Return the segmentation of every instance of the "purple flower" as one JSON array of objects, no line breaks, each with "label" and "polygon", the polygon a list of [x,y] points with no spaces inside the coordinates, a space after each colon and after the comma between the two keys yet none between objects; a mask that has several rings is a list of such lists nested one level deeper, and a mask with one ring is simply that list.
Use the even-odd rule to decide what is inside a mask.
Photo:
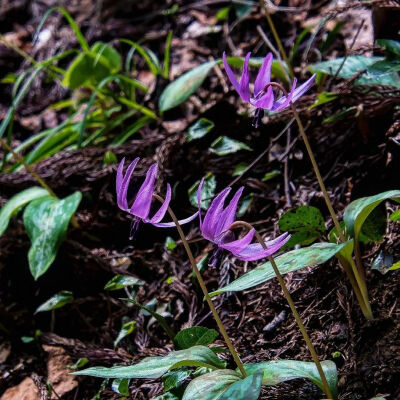
[{"label": "purple flower", "polygon": [[[116,181],[117,203],[120,209],[134,215],[134,219],[132,224],[130,240],[134,237],[141,221],[151,224],[158,227],[171,227],[175,226],[174,222],[164,223],[160,222],[164,217],[168,209],[171,198],[171,187],[167,183],[167,191],[164,202],[155,214],[151,218],[149,217],[151,205],[153,200],[154,186],[158,171],[157,163],[151,165],[146,174],[145,179],[137,193],[132,204],[128,205],[127,197],[130,180],[134,170],[140,158],[136,158],[127,168],[125,175],[123,173],[125,157],[119,165],[117,172]],[[178,221],[181,225],[189,222],[196,218],[198,211],[195,214],[188,218]]]},{"label": "purple flower", "polygon": [[276,252],[290,239],[290,235],[286,233],[271,241],[265,241],[267,249],[264,249],[260,243],[251,243],[255,234],[254,228],[241,238],[236,239],[230,228],[234,222],[237,208],[240,197],[243,191],[243,187],[239,188],[228,205],[224,209],[224,204],[227,197],[231,190],[231,187],[226,188],[215,197],[207,211],[203,221],[201,217],[201,194],[204,178],[200,183],[197,194],[201,232],[204,238],[214,243],[218,246],[210,261],[210,265],[215,266],[218,254],[223,250],[227,250],[241,260],[250,261],[254,261],[271,255]]},{"label": "purple flower", "polygon": [[254,85],[254,92],[252,97],[249,88],[249,68],[248,64],[251,53],[247,53],[244,61],[242,73],[240,80],[238,81],[234,73],[227,62],[225,51],[223,54],[223,61],[226,72],[230,81],[244,102],[247,102],[256,107],[256,118],[255,125],[258,125],[263,114],[264,109],[271,111],[279,111],[288,107],[292,101],[292,103],[296,102],[312,85],[315,79],[315,74],[300,86],[296,88],[297,80],[295,77],[291,89],[288,95],[275,100],[273,91],[273,87],[269,85],[271,76],[271,69],[273,57],[271,52],[265,57],[257,75]]}]

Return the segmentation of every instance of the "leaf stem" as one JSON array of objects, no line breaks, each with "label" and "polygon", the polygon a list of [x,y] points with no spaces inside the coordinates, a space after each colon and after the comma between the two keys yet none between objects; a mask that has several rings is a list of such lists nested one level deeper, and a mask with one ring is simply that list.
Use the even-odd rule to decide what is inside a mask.
[{"label": "leaf stem", "polygon": [[[271,254],[268,259],[272,266],[276,276],[291,310],[308,348],[310,352],[312,358],[316,366],[323,384],[325,393],[329,399],[333,399],[333,396],[327,381],[326,377],[319,359],[314,347],[309,337],[306,329],[296,308],[292,298],[288,289],[287,288],[283,278],[276,264],[274,259]],[[249,230],[254,229],[256,238],[263,248],[264,249],[268,249],[263,239],[257,230],[250,224],[246,222],[242,221],[235,221],[229,229],[232,229],[238,226],[242,226]]]},{"label": "leaf stem", "polygon": [[[234,347],[232,342],[229,337],[224,326],[212,301],[203,279],[199,270],[184,233],[174,213],[170,207],[168,207],[168,212],[172,219],[175,224],[182,242],[184,246],[196,277],[200,286],[211,311],[221,333],[235,362],[243,377],[245,378],[247,375],[244,368],[239,356]],[[154,198],[163,203],[164,199],[158,195],[153,194]]]}]

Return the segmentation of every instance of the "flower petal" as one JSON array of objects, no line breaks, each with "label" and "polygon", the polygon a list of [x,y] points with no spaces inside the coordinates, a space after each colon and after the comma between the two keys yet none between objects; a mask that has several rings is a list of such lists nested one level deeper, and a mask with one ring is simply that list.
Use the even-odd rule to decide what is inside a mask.
[{"label": "flower petal", "polygon": [[271,107],[271,111],[279,111],[287,107],[290,103],[294,94],[296,88],[297,80],[298,79],[294,78],[291,91],[289,92],[287,96],[284,96],[274,102],[273,106]]},{"label": "flower petal", "polygon": [[147,172],[146,177],[137,194],[134,202],[130,210],[130,213],[139,217],[143,219],[147,219],[149,213],[153,195],[154,189],[154,185],[158,171],[157,162],[151,166]]},{"label": "flower petal", "polygon": [[219,246],[220,247],[233,253],[239,253],[250,244],[253,239],[255,233],[255,229],[252,229],[244,236],[243,237],[233,241],[226,243],[220,243]]},{"label": "flower petal", "polygon": [[119,208],[125,211],[129,210],[128,209],[127,194],[131,177],[136,165],[140,159],[138,158],[134,159],[128,167],[124,176],[123,175],[123,169],[125,157],[121,162],[118,168],[117,173],[116,183],[117,195],[117,203]]},{"label": "flower petal", "polygon": [[[197,217],[199,213],[197,212],[191,216],[189,217],[178,221],[180,225],[182,225],[192,221],[193,220]],[[170,222],[166,223],[153,223],[151,224],[157,227],[167,228],[171,227],[175,227],[175,223],[173,222]]]},{"label": "flower petal", "polygon": [[167,211],[169,204],[171,200],[171,188],[169,184],[167,184],[167,191],[164,202],[163,203],[159,209],[155,214],[149,221],[151,223],[157,223],[161,221],[164,217]]},{"label": "flower petal", "polygon": [[209,240],[214,242],[215,238],[221,233],[221,230],[217,230],[217,225],[220,219],[221,213],[222,212],[225,200],[232,188],[227,187],[216,196],[208,209],[204,218],[203,223],[201,228],[203,237]]},{"label": "flower petal", "polygon": [[248,53],[246,57],[244,62],[242,74],[240,81],[240,83],[236,78],[234,73],[230,67],[227,61],[225,51],[222,55],[224,67],[229,79],[232,84],[237,92],[239,94],[243,101],[248,102],[250,99],[249,82],[249,78],[248,61],[251,53]]},{"label": "flower petal", "polygon": [[[256,244],[247,246],[246,248],[239,253],[233,253],[236,257],[242,260],[247,261],[253,261],[261,259],[269,256],[278,251],[283,245],[287,243],[291,236],[286,234],[285,237],[271,246],[266,249],[260,249],[261,244]],[[255,245],[260,245],[258,246],[253,246]]]},{"label": "flower petal", "polygon": [[274,103],[274,97],[273,90],[272,86],[269,86],[266,91],[261,97],[257,99],[253,98],[250,99],[250,103],[255,107],[270,110]]},{"label": "flower petal", "polygon": [[273,57],[272,53],[269,53],[264,59],[262,64],[259,70],[255,81],[254,88],[254,96],[256,97],[259,92],[263,91],[264,87],[270,82],[271,70],[272,63],[273,59]]},{"label": "flower petal", "polygon": [[223,211],[220,215],[217,222],[216,229],[217,234],[226,230],[231,226],[235,219],[238,203],[244,189],[244,187],[240,187],[235,194],[227,207]]}]

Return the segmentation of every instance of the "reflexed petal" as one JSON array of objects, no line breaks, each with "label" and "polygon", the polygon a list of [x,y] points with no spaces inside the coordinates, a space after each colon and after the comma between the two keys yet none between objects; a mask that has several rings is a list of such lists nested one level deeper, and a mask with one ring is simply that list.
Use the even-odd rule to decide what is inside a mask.
[{"label": "reflexed petal", "polygon": [[[250,98],[250,94],[248,86],[249,84],[248,60],[250,56],[250,53],[248,53],[244,62],[242,75],[239,83],[234,73],[230,67],[227,61],[225,51],[222,55],[224,67],[229,79],[232,84],[237,92],[241,96],[242,100],[248,102]],[[246,79],[247,81],[247,87],[246,84]]]},{"label": "reflexed petal", "polygon": [[240,80],[240,92],[239,92],[243,101],[248,102],[250,101],[249,80],[249,66],[248,68],[249,59],[251,55],[250,51],[246,56],[244,61],[241,79]]},{"label": "reflexed petal", "polygon": [[223,211],[220,215],[217,222],[216,231],[218,235],[221,232],[225,231],[231,226],[235,219],[238,203],[244,189],[244,187],[240,187],[237,191],[233,197],[229,204]]},{"label": "reflexed petal", "polygon": [[294,103],[296,101],[307,92],[314,83],[316,75],[315,73],[313,76],[297,88],[295,90],[291,101]]},{"label": "reflexed petal", "polygon": [[269,86],[266,91],[267,92],[258,99],[252,98],[250,100],[251,104],[255,107],[270,110],[274,103],[274,97],[273,90],[272,86]]},{"label": "reflexed petal", "polygon": [[[272,246],[286,239],[289,235],[289,233],[287,232],[283,234],[274,239],[269,241],[265,241],[265,245],[268,247]],[[259,243],[258,242],[256,243],[251,244],[246,248],[249,249],[251,251],[255,252],[259,252],[264,250],[263,246]]]},{"label": "reflexed petal", "polygon": [[149,221],[151,223],[157,223],[161,221],[165,215],[166,212],[168,208],[169,204],[171,200],[171,188],[169,184],[167,184],[167,191],[165,199],[163,203],[160,208],[155,214]]},{"label": "reflexed petal", "polygon": [[218,246],[234,253],[239,253],[246,247],[250,244],[253,239],[255,233],[255,229],[252,229],[244,236],[243,237],[233,241],[226,243],[220,243]]},{"label": "reflexed petal", "polygon": [[215,237],[219,235],[222,232],[217,230],[217,224],[218,224],[225,200],[229,193],[232,188],[228,187],[221,192],[215,197],[206,213],[203,221],[202,228],[201,227],[203,237],[211,241],[214,241]]},{"label": "reflexed petal", "polygon": [[206,179],[202,178],[199,184],[197,192],[198,211],[199,215],[200,229],[202,228],[202,224],[201,209],[201,196],[202,188],[205,180]]},{"label": "reflexed petal", "polygon": [[256,97],[259,92],[263,90],[266,85],[270,82],[271,70],[272,63],[273,59],[272,53],[269,53],[264,59],[261,67],[260,68],[255,81],[254,90],[254,96]]},{"label": "reflexed petal", "polygon": [[298,79],[294,78],[291,91],[289,92],[287,96],[282,97],[276,101],[274,103],[271,109],[271,111],[279,111],[287,107],[290,103],[294,94],[296,88],[297,80]]},{"label": "reflexed petal", "polygon": [[130,213],[139,217],[143,219],[147,219],[149,213],[153,195],[154,191],[154,185],[158,171],[158,167],[156,163],[151,166],[147,172],[146,177],[138,192],[135,200],[130,210]]},{"label": "reflexed petal", "polygon": [[240,259],[246,261],[253,261],[261,259],[269,256],[278,251],[283,245],[287,243],[291,236],[287,235],[284,239],[267,248],[266,250],[262,249],[261,251],[258,247],[251,245],[247,246],[245,249],[238,253],[231,253]]},{"label": "reflexed petal", "polygon": [[136,158],[128,167],[126,171],[125,176],[122,175],[123,168],[125,159],[121,162],[118,168],[117,175],[116,183],[117,189],[117,203],[119,208],[125,211],[129,208],[127,200],[127,194],[131,177],[134,170],[140,158]]},{"label": "reflexed petal", "polygon": [[[180,225],[183,225],[194,220],[198,215],[199,214],[197,211],[196,213],[189,217],[178,221]],[[170,227],[175,227],[175,223],[173,222],[170,222],[166,223],[153,223],[151,224],[157,227],[169,228]]]}]

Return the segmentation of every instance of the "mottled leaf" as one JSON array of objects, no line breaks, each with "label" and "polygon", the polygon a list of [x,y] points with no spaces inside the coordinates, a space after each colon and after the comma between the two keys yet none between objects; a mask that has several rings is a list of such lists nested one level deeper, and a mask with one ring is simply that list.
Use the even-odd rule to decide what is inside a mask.
[{"label": "mottled leaf", "polygon": [[69,291],[61,291],[53,296],[44,303],[39,306],[36,310],[35,313],[43,312],[53,310],[61,307],[67,304],[72,302],[74,300],[73,293]]},{"label": "mottled leaf", "polygon": [[82,196],[81,192],[77,192],[63,199],[58,199],[54,197],[43,197],[32,202],[26,207],[23,217],[26,230],[31,241],[31,246],[28,255],[30,270],[34,278],[36,279],[46,272],[56,257],[57,251],[65,236],[70,219],[75,212],[81,200]]},{"label": "mottled leaf", "polygon": [[76,372],[73,374],[107,378],[145,378],[152,379],[159,378],[169,370],[183,366],[205,366],[213,369],[224,368],[225,363],[218,359],[214,352],[205,346],[196,346],[189,349],[171,352],[165,356],[161,356],[149,357],[136,364],[128,366],[118,366],[109,368],[101,367],[95,367]]},{"label": "mottled leaf", "polygon": [[[323,391],[323,385],[315,363],[291,360],[280,360],[276,361],[271,361],[252,364],[245,364],[246,373],[251,374],[261,371],[263,372],[262,384],[269,386],[278,384],[290,380],[300,378],[306,378],[310,380],[320,387]],[[326,376],[327,381],[334,397],[337,398],[337,372],[335,363],[329,360],[320,362]]]},{"label": "mottled leaf", "polygon": [[213,122],[205,118],[200,118],[200,119],[196,121],[193,125],[190,126],[188,130],[188,134],[186,140],[189,142],[196,139],[199,139],[203,137],[215,127],[213,126],[215,126]]},{"label": "mottled leaf", "polygon": [[263,372],[261,370],[250,375],[245,378],[238,381],[229,386],[218,398],[218,400],[255,400],[259,399],[261,388],[263,376]]},{"label": "mottled leaf", "polygon": [[[318,265],[324,263],[346,246],[349,242],[340,244],[328,243],[318,243],[311,246],[290,251],[275,258],[275,261],[282,275],[299,270],[303,268]],[[231,291],[241,291],[258,285],[267,282],[276,276],[270,263],[266,262],[240,277],[226,286],[215,291],[209,294],[212,296]]]},{"label": "mottled leaf", "polygon": [[[216,179],[214,175],[209,172],[205,177],[202,189],[201,202],[201,207],[203,210],[207,210],[215,194],[216,184]],[[195,207],[198,208],[197,195],[197,191],[200,181],[197,181],[188,191],[190,203]]]},{"label": "mottled leaf", "polygon": [[203,327],[199,326],[188,328],[182,330],[176,335],[174,339],[174,343],[177,349],[186,349],[196,345],[201,345],[206,346],[214,342],[214,340],[218,337],[218,333],[216,330]]},{"label": "mottled leaf", "polygon": [[180,387],[185,380],[191,375],[191,371],[187,368],[180,368],[180,369],[168,372],[167,373],[163,375],[163,381],[164,391],[166,392],[176,388]]},{"label": "mottled leaf", "polygon": [[123,289],[123,288],[131,286],[139,286],[144,284],[145,283],[137,278],[137,277],[125,275],[115,275],[109,282],[108,281],[104,287],[105,290],[111,291]]},{"label": "mottled leaf", "polygon": [[247,150],[251,151],[252,149],[244,143],[230,138],[226,136],[220,136],[211,144],[210,151],[218,155],[218,156],[222,156],[230,154],[242,150]]},{"label": "mottled leaf", "polygon": [[17,214],[20,209],[30,202],[36,199],[43,197],[49,196],[48,191],[40,187],[31,187],[20,192],[15,195],[9,199],[5,205],[1,208],[0,213],[0,236],[2,235],[8,226],[10,219]]},{"label": "mottled leaf", "polygon": [[130,321],[123,324],[115,341],[114,342],[114,348],[117,346],[120,341],[132,333],[133,333],[136,327],[136,322],[134,321]]}]

